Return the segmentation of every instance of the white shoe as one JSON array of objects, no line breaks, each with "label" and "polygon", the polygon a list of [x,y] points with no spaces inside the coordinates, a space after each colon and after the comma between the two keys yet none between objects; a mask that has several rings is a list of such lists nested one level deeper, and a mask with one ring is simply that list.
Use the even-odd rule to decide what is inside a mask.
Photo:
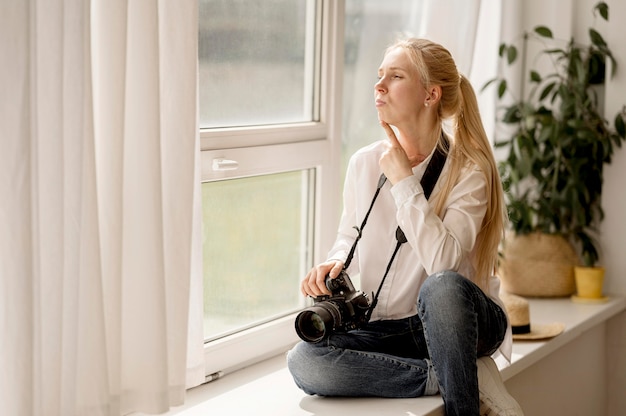
[{"label": "white shoe", "polygon": [[495,362],[489,357],[482,357],[477,360],[479,390],[480,396],[480,416],[523,416],[523,412],[520,406],[517,402],[507,391]]}]

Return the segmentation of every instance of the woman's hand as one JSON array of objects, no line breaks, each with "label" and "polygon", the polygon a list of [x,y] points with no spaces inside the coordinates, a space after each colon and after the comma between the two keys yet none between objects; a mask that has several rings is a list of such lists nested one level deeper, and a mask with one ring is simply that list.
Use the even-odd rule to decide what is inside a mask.
[{"label": "woman's hand", "polygon": [[385,122],[381,120],[380,124],[385,131],[389,140],[387,143],[387,149],[382,155],[379,161],[379,164],[383,172],[392,185],[413,174],[410,161],[406,153],[399,142],[391,126]]},{"label": "woman's hand", "polygon": [[335,260],[322,263],[311,269],[307,275],[301,283],[301,292],[306,296],[316,297],[322,295],[330,295],[331,293],[326,286],[325,281],[327,274],[332,278],[336,278],[343,268],[344,264],[343,262]]}]

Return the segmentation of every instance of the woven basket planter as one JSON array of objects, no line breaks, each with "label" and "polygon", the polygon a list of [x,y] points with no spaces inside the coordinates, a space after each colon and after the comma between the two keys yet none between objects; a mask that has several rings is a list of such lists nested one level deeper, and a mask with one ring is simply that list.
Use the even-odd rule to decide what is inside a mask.
[{"label": "woven basket planter", "polygon": [[507,292],[522,296],[535,297],[563,297],[572,295],[576,290],[574,267],[579,264],[579,259],[572,246],[569,242],[560,236],[538,233],[534,233],[526,235],[516,235],[508,232],[503,248],[499,268],[499,274],[502,281],[502,288]]}]

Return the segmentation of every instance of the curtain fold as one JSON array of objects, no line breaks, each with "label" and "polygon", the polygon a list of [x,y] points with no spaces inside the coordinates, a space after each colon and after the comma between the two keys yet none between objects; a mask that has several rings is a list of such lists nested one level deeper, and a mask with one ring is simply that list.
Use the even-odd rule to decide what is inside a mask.
[{"label": "curtain fold", "polygon": [[119,415],[134,412],[159,413],[183,402],[186,385],[198,383],[199,375],[189,378],[187,369],[201,369],[202,334],[189,323],[198,324],[198,307],[189,301],[202,282],[197,233],[200,229],[197,109],[197,5],[195,0],[175,2],[144,0],[35,0],[26,2],[11,0],[0,5],[3,65],[0,71],[3,99],[0,105],[0,196],[0,327],[2,331],[0,391],[3,410],[12,415]]},{"label": "curtain fold", "polygon": [[31,100],[29,87],[30,81],[30,8],[28,2],[0,2],[0,57],[3,63],[0,67],[0,89],[4,97],[0,100],[0,191],[1,198],[0,205],[0,334],[0,393],[4,413],[14,415],[33,415],[33,401],[29,394],[33,391],[33,338],[31,328],[34,315],[33,282],[32,276],[35,266],[30,257],[20,254],[32,251],[32,235],[31,206],[33,199],[30,190],[32,172],[30,168],[31,156],[27,140],[30,135],[30,114]]}]

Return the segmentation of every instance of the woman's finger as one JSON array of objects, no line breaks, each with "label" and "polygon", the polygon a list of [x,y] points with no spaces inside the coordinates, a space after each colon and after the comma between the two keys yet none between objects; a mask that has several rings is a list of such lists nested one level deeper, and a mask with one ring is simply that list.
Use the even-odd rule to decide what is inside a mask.
[{"label": "woman's finger", "polygon": [[329,273],[329,277],[334,279],[335,278],[339,275],[342,269],[344,264],[341,262],[337,261],[330,271]]},{"label": "woman's finger", "polygon": [[389,124],[383,121],[380,121],[380,124],[383,128],[386,134],[390,141],[392,146],[397,147],[401,147],[401,146],[395,134],[395,133]]},{"label": "woman's finger", "polygon": [[301,283],[301,292],[306,296],[310,296],[314,297],[329,293],[329,292],[325,284],[326,275],[331,267],[328,263],[323,263],[311,269]]},{"label": "woman's finger", "polygon": [[310,296],[315,297],[320,295],[324,293],[320,289],[318,280],[323,277],[319,272],[318,268],[313,268],[307,275],[305,279],[301,282],[301,289],[302,293],[306,296]]},{"label": "woman's finger", "polygon": [[303,295],[315,297],[322,295],[329,295],[331,294],[326,285],[326,277],[335,278],[337,277],[343,268],[343,262],[336,260],[322,263],[311,269],[301,283],[300,287]]}]

